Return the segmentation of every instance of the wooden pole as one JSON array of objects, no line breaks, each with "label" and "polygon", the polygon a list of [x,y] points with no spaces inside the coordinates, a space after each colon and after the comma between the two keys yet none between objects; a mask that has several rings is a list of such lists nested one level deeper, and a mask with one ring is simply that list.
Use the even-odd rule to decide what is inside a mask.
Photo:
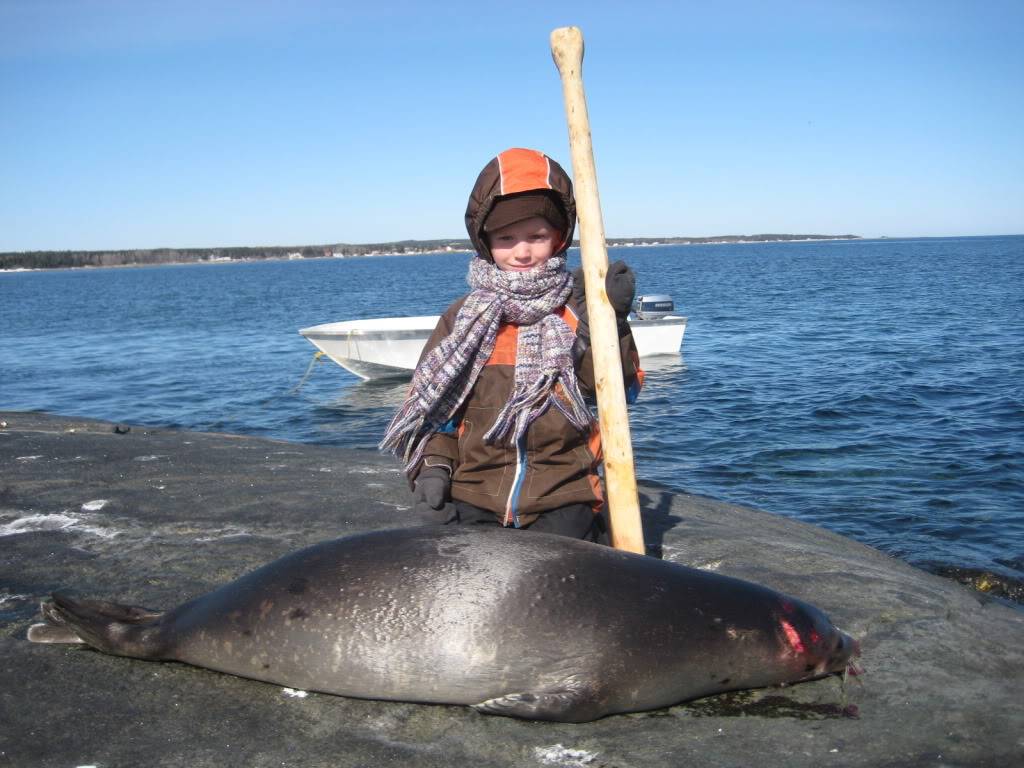
[{"label": "wooden pole", "polygon": [[594,365],[599,419],[602,441],[612,543],[615,548],[641,554],[645,552],[623,378],[616,317],[605,290],[608,261],[582,73],[584,45],[581,31],[576,26],[555,29],[551,34],[551,52],[561,77],[568,125],[580,235],[582,264],[585,278],[586,300]]}]

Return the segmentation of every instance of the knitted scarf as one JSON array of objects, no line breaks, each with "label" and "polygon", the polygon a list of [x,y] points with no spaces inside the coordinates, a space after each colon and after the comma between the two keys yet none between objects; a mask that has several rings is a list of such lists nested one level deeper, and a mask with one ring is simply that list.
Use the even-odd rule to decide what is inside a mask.
[{"label": "knitted scarf", "polygon": [[472,290],[456,316],[452,332],[430,351],[416,368],[407,398],[393,418],[379,447],[403,458],[407,474],[413,472],[422,458],[427,442],[440,428],[452,420],[469,395],[483,367],[492,354],[499,327],[503,322],[519,325],[517,354],[512,393],[483,439],[494,444],[508,436],[511,444],[519,440],[532,422],[554,404],[577,429],[587,428],[593,419],[580,392],[571,355],[575,334],[554,311],[565,304],[572,291],[572,277],[566,270],[565,256],[554,256],[539,268],[523,272],[503,271],[490,262],[475,257],[471,263],[467,280]]}]

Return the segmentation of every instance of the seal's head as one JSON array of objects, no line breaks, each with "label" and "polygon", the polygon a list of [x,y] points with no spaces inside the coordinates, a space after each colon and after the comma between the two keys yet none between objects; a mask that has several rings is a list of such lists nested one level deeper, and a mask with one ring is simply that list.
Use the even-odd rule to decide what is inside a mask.
[{"label": "seal's head", "polygon": [[776,630],[783,658],[793,666],[800,679],[810,679],[850,669],[856,670],[852,660],[860,654],[859,643],[834,625],[824,613],[795,599],[783,597],[774,616],[777,623]]}]

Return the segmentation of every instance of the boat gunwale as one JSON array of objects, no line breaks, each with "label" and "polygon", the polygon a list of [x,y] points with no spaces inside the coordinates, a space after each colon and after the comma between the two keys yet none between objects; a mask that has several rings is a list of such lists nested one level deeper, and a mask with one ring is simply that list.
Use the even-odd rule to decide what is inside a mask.
[{"label": "boat gunwale", "polygon": [[353,337],[368,341],[387,340],[413,340],[418,339],[427,340],[431,333],[432,329],[400,331],[367,330],[353,329],[333,331],[315,331],[311,329],[303,329],[298,332],[307,339],[323,339],[328,340],[343,339]]},{"label": "boat gunwale", "polygon": [[[377,328],[341,328],[333,329],[329,327],[349,322],[372,322],[371,318],[365,321],[342,321],[342,323],[329,323],[300,329],[299,334],[308,339],[341,339],[355,337],[366,340],[408,340],[420,338],[428,339],[434,328],[420,328],[405,330],[398,329],[392,330]],[[671,315],[663,318],[642,320],[634,319],[629,321],[631,327],[636,328],[687,325],[688,317]]]}]

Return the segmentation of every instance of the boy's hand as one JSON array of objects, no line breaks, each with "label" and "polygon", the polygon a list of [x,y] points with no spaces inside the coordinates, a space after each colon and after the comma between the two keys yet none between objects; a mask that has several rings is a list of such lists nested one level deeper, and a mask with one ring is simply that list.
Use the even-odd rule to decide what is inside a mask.
[{"label": "boy's hand", "polygon": [[[631,308],[635,295],[635,272],[623,261],[619,260],[610,265],[606,274],[606,293],[619,321],[625,319]],[[585,282],[582,267],[575,269],[573,276],[573,297],[580,308],[585,314],[586,309],[585,296]]]},{"label": "boy's hand", "polygon": [[414,486],[414,510],[416,514],[425,520],[432,522],[446,522],[454,516],[455,509],[450,499],[451,479],[450,470],[444,466],[426,466],[417,476]]},{"label": "boy's hand", "polygon": [[624,320],[629,313],[635,296],[635,272],[623,261],[619,260],[611,264],[606,275],[606,292],[619,320]]},{"label": "boy's hand", "polygon": [[[606,274],[606,293],[620,324],[624,322],[631,308],[635,293],[635,274],[625,262],[619,260],[610,265]],[[574,358],[578,361],[589,346],[590,340],[589,323],[586,308],[584,276],[582,266],[574,271],[572,296],[578,310],[577,342],[574,348]]]}]

